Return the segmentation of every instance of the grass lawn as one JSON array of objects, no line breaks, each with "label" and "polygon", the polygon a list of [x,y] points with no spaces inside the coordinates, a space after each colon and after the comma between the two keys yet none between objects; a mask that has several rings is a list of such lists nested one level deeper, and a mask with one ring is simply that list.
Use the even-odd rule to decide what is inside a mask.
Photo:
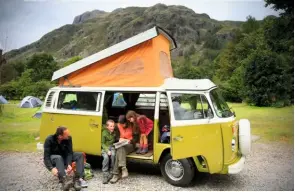
[{"label": "grass lawn", "polygon": [[250,120],[252,130],[252,134],[260,136],[262,141],[280,141],[289,143],[293,143],[294,139],[294,106],[284,107],[285,108],[262,107],[258,107],[250,106],[243,104],[229,103],[229,106],[232,107],[235,112],[238,119],[245,118]]},{"label": "grass lawn", "polygon": [[[293,106],[282,108],[277,108],[255,107],[244,104],[240,104],[230,103],[229,106],[233,108],[236,113],[238,119],[245,118],[250,119],[252,130],[252,134],[257,135],[261,137],[260,141],[265,142],[278,141],[282,142],[293,143],[294,137],[294,108]],[[18,108],[16,104],[5,104],[3,114],[0,118],[0,151],[36,151],[36,143],[35,138],[39,136],[40,119],[32,118],[32,116],[39,108]]]},{"label": "grass lawn", "polygon": [[36,151],[36,143],[35,138],[39,136],[40,119],[32,118],[32,117],[39,108],[18,108],[18,104],[5,104],[3,110],[3,114],[0,118],[0,151]]}]

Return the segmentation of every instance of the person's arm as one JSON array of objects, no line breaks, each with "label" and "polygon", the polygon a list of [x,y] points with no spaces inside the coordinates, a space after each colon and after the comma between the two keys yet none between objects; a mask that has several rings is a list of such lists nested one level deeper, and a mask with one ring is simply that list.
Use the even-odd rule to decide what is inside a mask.
[{"label": "person's arm", "polygon": [[44,163],[46,168],[50,171],[55,167],[52,165],[50,157],[51,153],[51,148],[50,150],[51,144],[51,140],[50,142],[49,137],[47,137],[46,141],[45,139],[44,148]]},{"label": "person's arm", "polygon": [[109,149],[107,145],[106,146],[106,141],[105,136],[106,138],[105,133],[103,130],[102,134],[101,143],[102,149],[106,152],[108,152]]},{"label": "person's arm", "polygon": [[67,167],[72,164],[73,154],[72,139],[72,137],[69,137],[68,142],[68,152],[67,150],[68,153],[66,159],[66,164],[67,162],[66,167]]}]

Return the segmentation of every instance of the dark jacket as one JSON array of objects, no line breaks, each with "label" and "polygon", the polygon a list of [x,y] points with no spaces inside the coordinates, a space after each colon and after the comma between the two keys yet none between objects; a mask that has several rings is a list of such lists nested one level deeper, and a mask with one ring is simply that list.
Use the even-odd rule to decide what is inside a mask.
[{"label": "dark jacket", "polygon": [[50,170],[55,167],[52,164],[50,157],[52,155],[61,155],[63,158],[65,166],[66,167],[72,163],[73,155],[72,143],[72,139],[70,136],[68,140],[62,140],[60,144],[59,144],[57,139],[57,135],[49,135],[46,139],[44,145],[44,163],[47,169]]}]

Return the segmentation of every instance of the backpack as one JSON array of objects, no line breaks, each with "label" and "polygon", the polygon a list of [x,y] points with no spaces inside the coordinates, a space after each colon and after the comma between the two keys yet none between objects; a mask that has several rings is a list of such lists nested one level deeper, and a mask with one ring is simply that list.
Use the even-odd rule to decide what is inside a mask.
[{"label": "backpack", "polygon": [[91,165],[88,163],[84,163],[84,178],[85,180],[89,180],[94,177],[93,170],[92,172]]}]

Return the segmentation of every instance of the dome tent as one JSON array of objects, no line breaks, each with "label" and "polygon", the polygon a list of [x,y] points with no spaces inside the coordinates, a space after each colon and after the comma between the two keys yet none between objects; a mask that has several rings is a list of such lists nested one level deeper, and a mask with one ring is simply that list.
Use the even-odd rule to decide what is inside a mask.
[{"label": "dome tent", "polygon": [[37,112],[31,117],[35,118],[39,118],[39,120],[42,116],[43,109],[44,107],[44,102],[42,105],[38,110],[39,111],[35,111]]},{"label": "dome tent", "polygon": [[7,104],[8,102],[1,94],[0,97],[0,104]]},{"label": "dome tent", "polygon": [[43,103],[40,99],[32,96],[26,96],[21,102],[19,106],[21,108],[33,108],[41,106]]}]

